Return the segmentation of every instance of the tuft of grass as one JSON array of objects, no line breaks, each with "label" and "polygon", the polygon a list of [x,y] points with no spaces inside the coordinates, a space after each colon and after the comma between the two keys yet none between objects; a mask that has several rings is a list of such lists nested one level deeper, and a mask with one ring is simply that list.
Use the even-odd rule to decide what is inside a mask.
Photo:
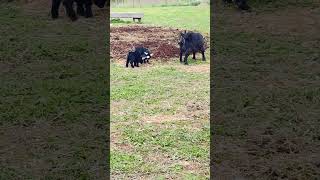
[{"label": "tuft of grass", "polygon": [[140,168],[142,164],[142,157],[138,155],[132,154],[131,154],[127,152],[111,151],[111,169],[116,171],[125,172],[129,172],[133,173],[136,169]]}]

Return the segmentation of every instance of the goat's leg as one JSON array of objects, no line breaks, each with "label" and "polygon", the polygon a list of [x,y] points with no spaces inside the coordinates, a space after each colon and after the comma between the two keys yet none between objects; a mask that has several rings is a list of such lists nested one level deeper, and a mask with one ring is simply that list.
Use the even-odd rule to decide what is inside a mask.
[{"label": "goat's leg", "polygon": [[189,51],[188,50],[185,54],[184,60],[184,64],[187,65],[188,65],[188,60],[187,62],[188,56],[192,53]]},{"label": "goat's leg", "polygon": [[77,17],[75,12],[73,8],[74,0],[64,0],[63,4],[65,7],[68,17],[73,21],[77,20]]},{"label": "goat's leg", "polygon": [[92,1],[90,0],[85,0],[84,5],[85,3],[85,16],[86,18],[93,17],[92,8]]},{"label": "goat's leg", "polygon": [[59,9],[61,2],[61,0],[52,0],[51,15],[53,19],[54,19],[58,18],[59,14]]},{"label": "goat's leg", "polygon": [[75,0],[77,7],[77,14],[81,16],[85,16],[85,13],[84,4],[83,0]]}]

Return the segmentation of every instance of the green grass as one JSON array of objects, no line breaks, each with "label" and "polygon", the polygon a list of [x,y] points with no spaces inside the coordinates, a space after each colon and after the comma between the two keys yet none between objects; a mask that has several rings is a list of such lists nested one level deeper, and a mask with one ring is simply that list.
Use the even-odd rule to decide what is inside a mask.
[{"label": "green grass", "polygon": [[[199,176],[204,177],[208,174],[206,167],[208,163],[209,153],[209,127],[208,114],[204,110],[208,109],[209,95],[209,72],[199,73],[184,72],[180,66],[185,66],[177,62],[168,64],[159,63],[152,67],[148,68],[143,66],[139,69],[125,68],[117,64],[112,64],[111,69],[111,117],[112,133],[121,133],[116,142],[122,142],[131,146],[133,153],[142,157],[142,165],[150,164],[152,168],[152,174],[155,178],[159,174],[166,173],[166,175],[174,177],[188,172],[184,167],[177,172],[177,168],[170,168],[161,165],[164,160],[150,161],[148,157],[165,157],[174,161],[167,165],[180,167],[180,162],[185,161],[196,162],[202,164],[201,169],[197,170]],[[195,112],[199,117],[198,119],[189,117],[186,121],[181,119],[188,114],[186,107],[192,102],[199,103],[205,107]],[[124,173],[129,175],[134,172],[138,174],[144,174],[150,171],[150,169],[143,169],[136,167],[132,167],[130,171],[119,168],[119,165],[112,165],[112,171],[116,174],[120,174]],[[146,122],[160,115],[160,124]],[[170,119],[179,113],[176,120]],[[117,156],[116,151],[112,152],[111,156]],[[193,127],[193,125],[198,125],[198,127]],[[196,85],[201,83],[201,86]]]},{"label": "green grass", "polygon": [[185,6],[163,7],[154,7],[132,8],[112,8],[112,12],[144,12],[144,17],[142,20],[142,24],[148,25],[152,25],[168,27],[179,28],[183,29],[199,31],[205,33],[210,33],[210,7],[206,5],[201,5],[199,6]]},{"label": "green grass", "polygon": [[[207,179],[209,175],[209,73],[210,54],[208,50],[206,54],[208,61],[204,62],[199,60],[195,61],[190,58],[190,65],[186,66],[180,63],[178,59],[170,60],[173,62],[160,62],[152,61],[152,66],[143,65],[139,68],[125,68],[123,64],[111,63],[111,133],[116,135],[117,142],[124,145],[114,144],[111,157],[123,160],[113,161],[112,174],[115,178],[136,176],[140,178],[160,179],[165,178]],[[114,8],[111,12],[143,12],[145,16],[142,20],[142,25],[178,28],[196,31],[209,34],[210,30],[209,17],[209,6],[182,6],[166,7],[122,8]],[[121,161],[126,161],[124,157],[119,157],[118,152],[127,152],[141,157],[128,159],[128,168],[121,168]],[[133,25],[133,23],[114,21],[115,26]],[[205,66],[207,71],[196,70]],[[187,71],[194,68],[194,71]]]},{"label": "green grass", "polygon": [[[182,6],[197,6],[201,4],[205,4],[208,5],[210,1],[208,0],[181,0],[177,1],[163,1],[157,2],[151,1],[147,2],[145,1],[140,4],[140,3],[135,2],[134,7],[165,7]],[[114,7],[119,7],[124,8],[133,7],[133,3],[131,2],[126,2],[122,4],[121,3],[119,4],[111,3],[111,6]]]},{"label": "green grass", "polygon": [[112,151],[111,162],[111,169],[116,169],[125,172],[134,172],[134,170],[140,168],[142,164],[142,157],[138,155],[132,154],[130,154],[127,152]]}]

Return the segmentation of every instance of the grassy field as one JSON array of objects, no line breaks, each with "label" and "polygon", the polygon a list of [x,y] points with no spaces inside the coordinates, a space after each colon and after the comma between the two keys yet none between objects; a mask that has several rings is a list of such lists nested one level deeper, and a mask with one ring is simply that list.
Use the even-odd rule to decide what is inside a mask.
[{"label": "grassy field", "polygon": [[9,3],[0,3],[0,117],[1,151],[0,162],[0,179],[98,179],[107,177],[107,123],[106,102],[108,98],[107,88],[108,84],[108,64],[105,59],[106,55],[105,38],[107,38],[105,18],[84,19],[71,23],[64,15],[59,19],[53,22],[48,15],[48,1],[33,1],[34,3],[27,4]]},{"label": "grassy field", "polygon": [[134,8],[143,7],[159,7],[178,6],[187,6],[194,5],[192,6],[198,5],[202,3],[205,4],[209,4],[210,1],[208,0],[141,0],[137,1],[131,0],[127,0],[125,1],[111,1],[111,6],[114,7],[136,7]]},{"label": "grassy field", "polygon": [[[205,33],[210,33],[210,9],[208,5],[200,5],[198,6],[183,6],[161,7],[154,7],[132,8],[111,8],[111,12],[144,12],[144,17],[141,22],[146,25],[154,25],[158,26],[171,27],[183,29],[193,30]],[[128,21],[132,22],[132,19],[128,19]],[[119,25],[114,23],[113,25]]]},{"label": "grassy field", "polygon": [[[182,179],[207,179],[209,175],[209,87],[210,55],[207,51],[207,62],[190,60],[190,66],[181,65],[178,58],[172,59],[167,62],[153,61],[151,65],[133,69],[124,67],[124,60],[122,64],[116,63],[111,63],[111,163],[112,177],[116,179],[140,178],[145,179],[163,179],[167,178]],[[172,27],[209,33],[209,7],[153,7],[137,9],[114,8],[113,12],[129,11],[144,12],[143,25],[154,25],[166,27]],[[118,23],[115,25],[132,25],[124,23]]]},{"label": "grassy field", "polygon": [[[305,0],[300,7],[284,1],[277,1],[266,8],[256,3],[253,13],[241,13],[232,7],[219,7],[216,16],[214,36],[217,50],[212,79],[215,85],[213,100],[215,105],[212,112],[214,124],[211,128],[213,135],[213,174],[215,178],[288,179],[317,179],[320,175],[318,152],[320,151],[319,134],[320,125],[319,117],[320,95],[319,82],[320,56],[319,22],[320,4]],[[64,17],[55,21],[49,20],[47,3],[20,5],[13,3],[0,3],[0,154],[0,179],[106,179],[107,165],[107,114],[106,107],[108,79],[107,74],[109,66],[105,58],[106,53],[105,38],[107,38],[105,17],[99,16],[93,19],[80,19],[72,24]],[[209,175],[209,52],[207,62],[190,60],[190,66],[181,65],[177,59],[167,62],[155,62],[151,65],[133,69],[125,68],[123,64],[111,63],[111,168],[113,178],[124,179],[132,178],[159,179],[171,178],[192,179],[207,179]],[[209,7],[158,7],[138,9],[146,14],[142,25],[155,25],[182,28],[209,33]],[[114,11],[139,11],[135,9],[114,9]],[[113,25],[131,25],[126,23],[117,23]],[[169,18],[161,19],[164,15]]]},{"label": "grassy field", "polygon": [[320,93],[319,84],[320,53],[319,24],[320,4],[316,2],[305,1],[303,6],[297,5],[293,6],[293,1],[270,1],[267,7],[262,3],[256,6],[253,2],[253,13],[241,13],[230,6],[224,8],[221,4],[217,5],[216,24],[213,32],[217,53],[212,71],[213,75],[211,79],[215,85],[212,100],[214,104],[211,112],[214,116],[212,128],[214,148],[212,152],[214,177],[232,179],[236,178],[255,179],[318,179],[320,175],[318,152],[320,151],[319,131],[320,127],[319,120]]}]

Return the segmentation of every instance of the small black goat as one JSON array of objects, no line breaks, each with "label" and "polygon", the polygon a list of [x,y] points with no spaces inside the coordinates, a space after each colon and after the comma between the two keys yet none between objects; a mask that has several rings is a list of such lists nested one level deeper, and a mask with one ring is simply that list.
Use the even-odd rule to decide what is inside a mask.
[{"label": "small black goat", "polygon": [[132,68],[137,67],[139,67],[139,63],[141,64],[145,63],[149,63],[149,59],[150,59],[152,55],[148,49],[143,47],[136,47],[134,50],[129,52],[127,57],[126,66],[127,67],[128,67],[130,62]]}]

